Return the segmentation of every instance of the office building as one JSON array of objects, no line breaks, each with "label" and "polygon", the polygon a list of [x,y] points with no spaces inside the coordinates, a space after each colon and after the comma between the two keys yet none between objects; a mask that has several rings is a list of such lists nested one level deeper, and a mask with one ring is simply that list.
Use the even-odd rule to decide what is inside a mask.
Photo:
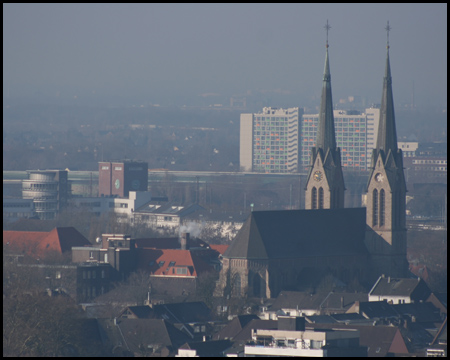
[{"label": "office building", "polygon": [[299,121],[304,111],[298,107],[285,109],[266,107],[260,113],[252,114],[241,114],[240,125],[240,162],[241,170],[249,172],[278,173],[295,173],[299,171],[300,149],[300,126]]},{"label": "office building", "polygon": [[66,206],[70,192],[70,186],[68,183],[68,174],[66,170],[28,170],[27,173],[28,179],[22,180],[22,199],[33,199],[35,214],[41,219],[45,220],[55,218],[57,212]]}]

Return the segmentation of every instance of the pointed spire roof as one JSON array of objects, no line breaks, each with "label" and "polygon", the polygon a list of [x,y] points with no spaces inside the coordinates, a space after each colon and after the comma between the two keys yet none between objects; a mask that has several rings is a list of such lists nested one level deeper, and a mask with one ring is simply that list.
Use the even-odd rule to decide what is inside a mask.
[{"label": "pointed spire roof", "polygon": [[319,114],[319,119],[316,143],[316,148],[322,148],[326,152],[328,148],[336,149],[335,130],[334,123],[331,84],[331,79],[329,63],[328,46],[328,30],[330,27],[327,20],[327,24],[325,27],[327,31],[326,56],[325,63],[323,81],[321,100],[321,104]]},{"label": "pointed spire roof", "polygon": [[376,149],[381,150],[386,154],[391,150],[391,152],[396,153],[398,149],[397,144],[397,138],[395,122],[394,106],[392,88],[392,82],[389,55],[389,30],[391,29],[388,22],[386,29],[388,34],[387,47],[387,52],[385,72],[382,95],[380,112],[380,116]]}]

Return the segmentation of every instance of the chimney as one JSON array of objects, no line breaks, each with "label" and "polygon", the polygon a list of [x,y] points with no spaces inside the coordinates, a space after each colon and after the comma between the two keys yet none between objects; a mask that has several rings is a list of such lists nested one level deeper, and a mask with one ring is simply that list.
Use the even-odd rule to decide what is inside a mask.
[{"label": "chimney", "polygon": [[388,280],[387,282],[390,283],[391,281],[391,277],[389,275]]},{"label": "chimney", "polygon": [[181,250],[189,250],[189,242],[190,234],[188,233],[183,232],[180,236],[180,240]]}]

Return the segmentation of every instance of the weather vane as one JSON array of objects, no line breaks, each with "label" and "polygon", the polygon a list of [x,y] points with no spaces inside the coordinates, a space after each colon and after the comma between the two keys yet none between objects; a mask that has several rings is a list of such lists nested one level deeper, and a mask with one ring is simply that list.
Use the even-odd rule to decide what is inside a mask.
[{"label": "weather vane", "polygon": [[325,26],[324,27],[326,30],[326,48],[328,48],[329,47],[328,42],[328,32],[330,28],[331,30],[331,26],[328,24],[328,20],[327,18],[327,22]]},{"label": "weather vane", "polygon": [[391,27],[389,25],[389,21],[387,21],[387,27],[386,25],[385,29],[387,32],[387,47],[389,50],[389,32],[391,29]]}]

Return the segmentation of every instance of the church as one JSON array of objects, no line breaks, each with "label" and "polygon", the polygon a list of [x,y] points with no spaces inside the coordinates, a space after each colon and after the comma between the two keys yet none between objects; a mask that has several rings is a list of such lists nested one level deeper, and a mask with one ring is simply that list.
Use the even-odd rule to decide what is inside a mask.
[{"label": "church", "polygon": [[367,187],[366,208],[344,208],[345,183],[342,170],[340,149],[336,145],[328,48],[328,23],[326,24],[327,33],[326,52],[317,138],[311,153],[310,169],[305,186],[305,210],[267,211],[252,212],[223,256],[223,265],[216,291],[218,295],[274,298],[283,290],[295,289],[310,278],[330,274],[344,283],[348,283],[356,279],[361,284],[372,284],[382,274],[393,277],[407,277],[408,266],[406,255],[406,185],[404,176],[402,150],[398,149],[397,142],[389,53],[389,22],[386,28],[388,36],[386,62],[383,84],[378,135],[376,147],[373,151]]}]

